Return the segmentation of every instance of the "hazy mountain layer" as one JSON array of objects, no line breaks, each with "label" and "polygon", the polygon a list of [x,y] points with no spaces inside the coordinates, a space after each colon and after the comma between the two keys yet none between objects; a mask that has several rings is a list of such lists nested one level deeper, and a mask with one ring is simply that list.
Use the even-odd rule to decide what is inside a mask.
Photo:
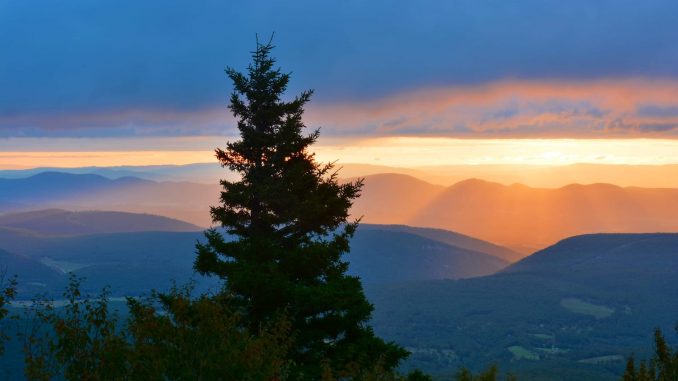
[{"label": "hazy mountain layer", "polygon": [[[573,185],[553,189],[533,188],[517,184],[509,186],[478,180],[465,180],[447,188],[428,183],[413,177],[399,174],[380,174],[366,177],[364,190],[352,209],[353,217],[363,217],[364,222],[382,224],[401,224],[450,230],[514,249],[527,254],[573,235],[607,232],[678,232],[678,189],[621,187],[607,184]],[[156,214],[186,221],[202,227],[212,225],[208,207],[218,204],[219,186],[182,182],[158,182],[127,177],[113,180],[101,176],[52,173],[45,173],[22,179],[2,179],[0,186],[0,211],[58,208],[73,210],[108,210]],[[512,261],[518,258],[505,253],[502,258]]]},{"label": "hazy mountain layer", "polygon": [[155,215],[104,211],[90,211],[74,212],[57,209],[50,209],[27,212],[0,214],[0,227],[30,230],[37,233],[52,235],[90,234],[103,233],[132,232],[147,231],[201,231],[200,227],[183,221]]},{"label": "hazy mountain layer", "polygon": [[[645,232],[678,231],[678,189],[624,188],[608,184],[570,185],[555,189],[532,188],[521,185],[507,186],[475,179],[463,181],[443,190],[418,183],[417,196],[411,196],[406,190],[413,181],[412,177],[401,175],[389,175],[387,183],[383,176],[366,177],[364,193],[372,202],[356,204],[353,213],[364,216],[364,221],[371,223],[392,223],[441,228],[468,235],[509,247],[517,246],[538,248],[546,246],[566,237],[589,233],[612,232]],[[388,197],[378,198],[383,192],[390,192]],[[417,207],[413,208],[410,199]],[[413,209],[419,210],[411,215]]]},{"label": "hazy mountain layer", "polygon": [[[88,279],[86,285],[88,290],[95,291],[110,284],[115,295],[146,293],[154,288],[168,287],[172,279],[184,284],[194,275],[192,267],[195,256],[195,243],[204,239],[201,232],[156,232],[152,231],[127,233],[87,234],[91,229],[85,225],[72,225],[65,236],[48,236],[24,229],[0,227],[0,247],[6,251],[2,263],[10,274],[18,274],[22,290],[26,293],[47,292],[58,294],[66,279],[66,273],[73,272]],[[394,231],[374,225],[358,230],[352,242],[352,250],[346,257],[350,273],[360,276],[368,284],[400,282],[412,280],[453,279],[492,274],[506,267],[508,262],[485,252],[459,247],[405,231]],[[32,266],[51,275],[42,279],[37,272],[28,277],[26,270]],[[128,214],[129,219],[137,219],[142,222],[150,216]],[[494,247],[490,244],[476,241],[476,247]],[[101,219],[112,214],[96,212]],[[425,234],[427,229],[414,229]],[[207,286],[215,283],[204,280]]]},{"label": "hazy mountain layer", "polygon": [[364,283],[389,283],[402,281],[436,279],[451,279],[466,278],[492,274],[506,267],[509,262],[482,252],[474,251],[424,237],[404,231],[382,230],[379,225],[374,225],[367,229],[360,228],[351,242],[351,252],[345,259],[350,263],[349,272],[359,276]]},{"label": "hazy mountain layer", "polygon": [[89,174],[74,174],[54,172],[46,172],[23,178],[0,178],[0,212],[21,211],[51,208],[56,208],[81,211],[100,210],[155,214],[186,221],[201,227],[207,227],[211,225],[209,206],[217,204],[219,195],[219,184],[209,185],[185,182],[158,182],[132,177],[112,179],[99,175]]},{"label": "hazy mountain layer", "polygon": [[438,194],[444,191],[444,187],[431,184],[410,176],[391,174],[379,174],[366,177],[361,197],[355,200],[352,212],[356,217],[363,216],[366,222],[385,224],[403,223],[413,219],[421,210],[432,202]]},{"label": "hazy mountain layer", "polygon": [[493,244],[489,242],[458,233],[442,229],[426,228],[416,227],[404,225],[383,225],[361,224],[360,231],[371,230],[382,230],[400,232],[405,232],[457,247],[472,251],[488,254],[501,259],[507,262],[514,262],[523,257],[523,255],[504,247]]},{"label": "hazy mountain layer", "polygon": [[[532,187],[556,188],[575,183],[585,184],[600,183],[608,183],[623,186],[631,186],[653,188],[678,188],[678,164],[660,165],[623,165],[586,163],[566,165],[511,165],[487,164],[433,166],[406,168],[388,166],[353,163],[338,163],[341,167],[340,176],[344,178],[364,177],[377,174],[390,173],[408,175],[418,178],[430,183],[449,186],[469,178],[479,178],[507,185],[519,183]],[[164,165],[66,168],[37,168],[17,170],[0,170],[0,178],[23,178],[43,172],[50,171],[78,174],[95,174],[114,179],[129,176],[156,181],[183,181],[208,184],[216,184],[222,178],[234,179],[234,175],[215,162],[183,165]]]}]

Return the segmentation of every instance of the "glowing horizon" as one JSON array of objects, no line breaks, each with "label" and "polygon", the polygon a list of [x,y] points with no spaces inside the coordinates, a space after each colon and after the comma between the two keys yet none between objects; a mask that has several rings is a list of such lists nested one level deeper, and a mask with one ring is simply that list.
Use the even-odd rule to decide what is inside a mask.
[{"label": "glowing horizon", "polygon": [[[469,165],[530,165],[553,166],[587,163],[601,164],[650,165],[678,164],[678,140],[672,139],[461,139],[433,137],[386,137],[362,139],[322,139],[312,148],[320,162],[334,161],[407,168],[435,166]],[[60,167],[174,165],[215,162],[213,148],[222,146],[227,139],[223,137],[202,137],[198,138],[136,139],[132,149],[111,150],[103,148],[112,146],[127,147],[126,139],[60,139],[62,149],[52,151],[44,149],[40,143],[27,138],[0,141],[0,169],[13,169],[43,167]]]}]

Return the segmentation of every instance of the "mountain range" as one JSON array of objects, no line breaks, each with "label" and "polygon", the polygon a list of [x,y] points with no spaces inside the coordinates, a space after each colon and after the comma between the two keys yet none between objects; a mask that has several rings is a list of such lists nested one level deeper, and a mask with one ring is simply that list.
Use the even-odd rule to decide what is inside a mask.
[{"label": "mountain range", "polygon": [[[518,254],[504,247],[451,231],[398,225],[361,224],[351,243],[351,252],[346,256],[351,274],[361,277],[368,297],[376,307],[371,324],[379,335],[405,346],[412,354],[403,369],[420,368],[439,376],[451,376],[460,365],[478,370],[493,362],[524,380],[561,380],[615,380],[623,369],[624,360],[630,354],[648,357],[654,326],[670,331],[678,315],[678,234],[593,234],[571,237],[511,264]],[[170,286],[173,280],[182,285],[192,279],[197,281],[198,291],[218,288],[219,280],[197,276],[192,270],[195,243],[204,237],[193,225],[184,224],[193,231],[156,231],[178,228],[161,217],[123,213],[98,212],[76,213],[50,210],[0,216],[0,221],[21,221],[21,226],[0,226],[0,262],[10,275],[18,274],[20,299],[41,293],[57,297],[66,284],[68,271],[84,278],[83,290],[95,294],[108,284],[113,296],[146,294],[151,290]],[[92,225],[98,229],[109,216],[118,216],[137,228],[136,232],[92,233]],[[45,228],[43,223],[52,213],[58,218],[74,216],[94,223],[68,225],[66,232]]]},{"label": "mountain range", "polygon": [[[193,277],[202,280],[204,288],[214,284],[213,280],[197,277],[192,270],[196,243],[204,238],[199,228],[194,225],[162,217],[140,214],[101,211],[71,212],[58,209],[0,215],[0,247],[3,251],[1,263],[9,274],[17,274],[23,294],[60,291],[66,280],[66,273],[71,272],[88,279],[85,285],[92,292],[109,284],[115,295],[141,294],[158,287],[168,286],[172,280],[183,284]],[[510,262],[503,258],[516,255],[508,249],[456,233],[403,226],[387,226],[362,224],[351,243],[352,250],[345,258],[349,265],[349,272],[360,277],[366,285],[416,280],[455,279],[492,274],[506,267]]]},{"label": "mountain range", "polygon": [[[448,165],[413,167],[409,168],[379,165],[352,163],[340,163],[340,176],[347,178],[362,177],[386,173],[409,175],[437,185],[449,186],[469,178],[479,178],[508,185],[518,182],[531,187],[544,188],[556,188],[571,184],[609,183],[624,186],[659,188],[678,188],[678,164],[656,165],[637,165],[584,163],[564,165],[528,165],[494,164]],[[122,177],[134,177],[161,182],[165,181],[216,184],[221,179],[235,180],[236,175],[223,168],[217,162],[180,165],[161,165],[69,168],[47,167],[26,169],[0,170],[0,178],[23,178],[44,172],[59,172],[75,174],[95,174],[114,179]]]},{"label": "mountain range", "polygon": [[376,307],[373,323],[377,334],[406,346],[413,354],[405,366],[410,368],[419,367],[440,375],[450,375],[459,365],[478,370],[490,363],[496,363],[501,369],[514,373],[522,380],[618,380],[629,355],[649,358],[654,327],[671,332],[678,318],[678,233],[668,234],[596,234],[571,237],[526,258],[493,275],[461,280],[433,280],[367,287],[368,296]]},{"label": "mountain range", "polygon": [[[511,248],[523,256],[570,236],[593,233],[678,231],[678,189],[623,187],[607,184],[573,184],[558,188],[533,188],[518,184],[508,186],[476,179],[465,180],[448,187],[428,183],[411,176],[399,174],[378,174],[365,177],[365,184],[361,197],[357,199],[351,211],[354,217],[362,216],[364,222],[379,224],[398,224],[450,230]],[[159,182],[132,177],[112,179],[92,174],[68,174],[48,172],[25,178],[0,179],[0,211],[58,208],[73,210],[105,210],[155,214],[186,221],[201,227],[210,226],[209,206],[218,203],[219,186],[186,182]]]},{"label": "mountain range", "polygon": [[217,203],[219,194],[219,184],[211,185],[187,182],[160,182],[134,177],[126,177],[110,178],[95,174],[64,173],[58,172],[42,172],[23,178],[0,178],[0,213],[13,211],[18,212],[42,209],[64,209],[77,211],[102,210],[153,214],[181,220],[203,227],[208,227],[212,223],[209,212],[209,206]]},{"label": "mountain range", "polygon": [[[508,186],[476,179],[465,180],[446,188],[431,186],[405,175],[392,174],[366,177],[364,194],[369,201],[356,203],[353,213],[364,216],[364,221],[371,223],[393,223],[447,229],[516,249],[526,254],[570,236],[591,233],[614,232],[665,232],[678,231],[678,189],[622,187],[608,184],[570,185],[556,189],[532,188],[518,184]],[[411,191],[405,189],[416,189],[416,197]],[[391,193],[381,198],[377,194]]]},{"label": "mountain range", "polygon": [[80,235],[87,234],[133,232],[146,231],[202,231],[200,227],[183,221],[155,215],[105,211],[84,211],[76,212],[57,209],[47,209],[34,211],[0,214],[0,228],[22,229],[45,235]]}]

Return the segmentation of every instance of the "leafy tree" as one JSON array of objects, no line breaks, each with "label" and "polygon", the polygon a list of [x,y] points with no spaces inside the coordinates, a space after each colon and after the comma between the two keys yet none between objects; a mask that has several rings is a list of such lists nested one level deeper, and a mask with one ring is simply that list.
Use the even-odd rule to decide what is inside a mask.
[{"label": "leafy tree", "polygon": [[[625,372],[622,378],[623,381],[678,381],[678,349],[671,349],[660,330],[656,329],[654,334],[655,338],[655,352],[653,357],[647,362],[641,361],[636,371],[635,359],[632,357],[628,359]],[[678,332],[678,325],[675,330]]]},{"label": "leafy tree", "polygon": [[28,380],[49,380],[54,379],[102,381],[107,380],[223,380],[256,381],[286,380],[288,361],[284,358],[289,338],[289,325],[283,317],[253,335],[240,324],[240,316],[230,308],[226,295],[190,297],[190,288],[174,288],[167,294],[154,293],[148,300],[128,299],[129,319],[123,324],[111,310],[107,294],[103,293],[94,300],[80,294],[79,280],[72,277],[65,295],[67,302],[63,309],[55,308],[52,302],[36,303],[33,311],[43,325],[33,327],[25,340],[25,375]]},{"label": "leafy tree", "polygon": [[28,334],[24,337],[25,375],[28,380],[49,380],[55,378],[63,378],[67,380],[123,380],[128,373],[127,360],[130,348],[126,338],[117,330],[118,320],[117,316],[108,310],[108,292],[106,288],[97,299],[93,300],[80,293],[80,280],[71,274],[69,285],[63,295],[67,302],[62,311],[57,309],[51,301],[34,301],[31,312],[35,315],[31,321],[38,323],[31,326]]},{"label": "leafy tree", "polygon": [[289,323],[282,315],[252,335],[242,324],[241,316],[231,308],[227,294],[212,296],[204,295],[191,299],[190,288],[174,289],[169,294],[156,294],[152,301],[142,302],[130,300],[131,316],[128,329],[133,345],[132,372],[134,379],[197,380],[231,380],[258,381],[286,379],[289,362],[284,356],[289,344]]},{"label": "leafy tree", "polygon": [[[493,365],[480,373],[475,375],[469,370],[465,368],[460,369],[456,374],[455,379],[457,381],[495,381],[499,380],[498,376],[499,372],[497,366]],[[508,374],[503,378],[507,381],[515,381],[518,379],[516,377],[510,374]]]},{"label": "leafy tree", "polygon": [[405,381],[433,381],[433,379],[428,375],[417,369],[411,372],[406,376]]},{"label": "leafy tree", "polygon": [[[5,271],[0,271],[0,324],[7,316],[9,312],[7,305],[10,302],[15,299],[16,293],[16,288],[17,284],[15,278],[11,278],[5,285]],[[0,356],[4,354],[4,342],[10,338],[5,332],[2,325],[0,325],[0,352]]]},{"label": "leafy tree", "polygon": [[222,166],[241,174],[239,182],[222,180],[221,205],[211,208],[212,219],[237,239],[228,242],[217,230],[207,231],[207,244],[199,244],[195,268],[202,274],[216,275],[225,280],[225,289],[243,310],[243,318],[253,330],[284,312],[289,316],[294,339],[290,352],[291,358],[309,378],[318,379],[323,361],[336,371],[371,367],[378,358],[386,369],[391,369],[408,353],[401,348],[377,338],[367,323],[374,307],[365,299],[359,278],[346,275],[348,265],[341,258],[349,249],[349,242],[359,221],[347,222],[350,205],[360,192],[362,181],[339,184],[333,164],[318,164],[309,148],[319,137],[319,129],[304,136],[303,111],[313,92],[308,90],[288,101],[282,99],[290,78],[289,74],[275,68],[275,61],[270,55],[273,45],[258,43],[246,75],[229,68],[225,71],[235,85],[229,107],[236,118],[241,140],[228,143],[225,150],[217,149],[216,155]]}]

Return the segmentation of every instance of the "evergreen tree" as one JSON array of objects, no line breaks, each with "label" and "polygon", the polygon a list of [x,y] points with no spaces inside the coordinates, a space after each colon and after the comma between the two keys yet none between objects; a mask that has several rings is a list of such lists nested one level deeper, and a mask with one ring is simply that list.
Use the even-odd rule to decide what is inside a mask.
[{"label": "evergreen tree", "polygon": [[[641,361],[636,372],[635,365],[635,361],[633,357],[628,359],[626,369],[622,379],[624,381],[678,381],[678,350],[672,350],[665,339],[660,329],[656,329],[654,334],[655,340],[654,357],[647,362]],[[675,330],[678,332],[678,325]]]},{"label": "evergreen tree", "polygon": [[347,274],[347,264],[341,256],[349,250],[349,240],[355,232],[358,221],[348,222],[349,209],[360,192],[362,181],[339,183],[333,164],[318,164],[309,148],[319,137],[319,129],[304,135],[303,111],[313,92],[308,90],[288,101],[282,99],[291,76],[275,67],[275,60],[269,55],[273,47],[270,42],[264,45],[258,42],[246,75],[228,67],[226,72],[234,84],[229,107],[236,118],[241,140],[228,143],[226,149],[216,149],[216,155],[222,166],[240,174],[240,181],[222,181],[221,205],[211,208],[212,219],[236,239],[229,242],[215,229],[206,232],[207,243],[198,245],[195,267],[201,274],[216,275],[225,280],[225,289],[240,306],[250,329],[254,330],[284,312],[291,320],[294,343],[289,355],[306,377],[318,379],[323,363],[337,371],[371,368],[377,360],[387,369],[391,369],[408,353],[401,348],[378,338],[367,324],[373,308],[364,296],[360,280]]}]

